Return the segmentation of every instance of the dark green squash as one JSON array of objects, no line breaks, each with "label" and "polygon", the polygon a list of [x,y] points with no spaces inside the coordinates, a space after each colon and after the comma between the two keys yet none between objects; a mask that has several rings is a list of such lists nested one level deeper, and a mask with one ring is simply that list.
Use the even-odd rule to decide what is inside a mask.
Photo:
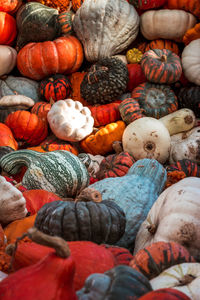
[{"label": "dark green squash", "polygon": [[112,102],[117,99],[125,92],[128,81],[128,70],[126,66],[120,59],[116,58],[105,58],[100,60],[96,63],[91,66],[89,70],[85,75],[82,82],[80,87],[81,95],[89,104],[104,104]]},{"label": "dark green squash", "polygon": [[180,89],[178,95],[179,108],[188,108],[192,110],[197,118],[200,118],[200,86],[195,86],[191,87],[185,87]]},{"label": "dark green squash", "polygon": [[119,265],[102,274],[95,273],[91,275],[86,279],[85,284],[83,288],[77,292],[78,300],[88,300],[92,299],[99,300],[128,300],[132,299],[134,300],[139,299],[139,297],[153,290],[147,278],[141,273],[125,265]]},{"label": "dark green squash", "polygon": [[59,236],[68,241],[72,241],[85,240],[94,242],[98,244],[105,243],[114,244],[124,235],[126,219],[123,210],[116,204],[112,201],[103,201],[99,203],[96,203],[92,201],[87,202],[61,201],[54,201],[46,204],[38,211],[35,222],[35,226],[42,232],[52,235]]}]

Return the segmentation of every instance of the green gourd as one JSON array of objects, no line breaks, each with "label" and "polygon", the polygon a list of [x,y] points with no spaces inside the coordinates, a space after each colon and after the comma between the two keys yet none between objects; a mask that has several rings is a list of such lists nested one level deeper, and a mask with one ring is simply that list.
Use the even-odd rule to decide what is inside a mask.
[{"label": "green gourd", "polygon": [[22,180],[22,184],[28,189],[43,189],[56,194],[61,197],[71,197],[75,196],[83,189],[88,186],[89,182],[89,175],[87,170],[85,166],[75,155],[68,151],[62,150],[55,151],[44,153],[40,153],[35,151],[29,150],[17,150],[19,151],[12,152],[5,155],[0,159],[0,165],[2,169],[6,172],[10,174],[14,174],[18,173],[21,167],[25,166],[28,168],[24,175]]}]

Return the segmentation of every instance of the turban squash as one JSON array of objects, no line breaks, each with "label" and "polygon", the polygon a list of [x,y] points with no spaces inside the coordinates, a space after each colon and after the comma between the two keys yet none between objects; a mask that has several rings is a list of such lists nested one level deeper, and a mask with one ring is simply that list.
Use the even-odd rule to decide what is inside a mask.
[{"label": "turban squash", "polygon": [[82,63],[83,59],[83,49],[81,44],[77,38],[73,36],[68,36],[66,37],[60,37],[52,41],[48,41],[36,43],[30,43],[23,47],[19,52],[17,58],[17,66],[21,74],[26,77],[36,80],[40,80],[46,77],[57,73],[66,74],[72,73],[78,70]]}]

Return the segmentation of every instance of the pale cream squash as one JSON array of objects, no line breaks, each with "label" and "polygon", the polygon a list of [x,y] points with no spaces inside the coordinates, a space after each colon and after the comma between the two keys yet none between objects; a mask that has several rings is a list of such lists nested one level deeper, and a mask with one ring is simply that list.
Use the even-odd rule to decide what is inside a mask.
[{"label": "pale cream squash", "polygon": [[0,76],[7,74],[8,74],[12,71],[16,64],[17,55],[17,51],[13,48],[9,46],[4,45],[0,45]]}]

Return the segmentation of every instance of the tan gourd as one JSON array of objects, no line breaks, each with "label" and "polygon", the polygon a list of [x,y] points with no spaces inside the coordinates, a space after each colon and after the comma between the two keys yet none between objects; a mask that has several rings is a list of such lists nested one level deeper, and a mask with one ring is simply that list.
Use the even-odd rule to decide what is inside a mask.
[{"label": "tan gourd", "polygon": [[7,181],[6,180],[3,176],[0,176],[0,223],[6,224],[15,220],[17,220],[25,217],[27,213],[26,205],[26,201],[22,194],[17,188]]},{"label": "tan gourd", "polygon": [[171,136],[171,143],[170,156],[169,158],[170,164],[174,163],[179,160],[186,159],[192,160],[193,161],[199,164],[200,162],[200,126],[198,126],[186,132],[181,133]]},{"label": "tan gourd", "polygon": [[15,66],[16,64],[17,55],[17,51],[13,48],[9,46],[4,45],[0,45],[0,76],[7,74],[9,74]]},{"label": "tan gourd", "polygon": [[79,101],[75,101],[71,99],[64,100],[60,100],[54,103],[47,115],[48,122],[52,131],[56,137],[62,140],[75,142],[80,141],[90,134],[93,130],[94,120],[88,107],[84,107]]},{"label": "tan gourd", "polygon": [[170,141],[171,141],[169,133],[166,127],[158,120],[154,118],[148,117],[144,117],[134,121],[127,126],[124,131],[122,138],[123,149],[133,156],[136,160],[146,158],[152,158],[157,160],[162,163],[163,163],[168,159],[170,150]]},{"label": "tan gourd", "polygon": [[182,56],[182,65],[184,73],[184,74],[189,81],[195,83],[196,85],[200,85],[200,39],[197,39],[193,41],[183,49]]},{"label": "tan gourd", "polygon": [[191,129],[195,126],[195,122],[196,118],[194,112],[191,110],[187,108],[182,108],[184,109],[180,109],[161,118],[158,120],[160,121],[165,125],[171,135],[177,134],[178,133],[187,131]]},{"label": "tan gourd", "polygon": [[189,177],[183,179],[163,191],[153,205],[147,216],[145,221],[141,225],[136,237],[134,253],[136,253],[141,249],[149,245],[159,241],[172,242],[176,242],[186,247],[190,253],[197,261],[200,257],[200,221],[199,217],[200,211],[200,178],[193,177]]},{"label": "tan gourd", "polygon": [[35,104],[34,100],[26,96],[22,95],[9,95],[5,96],[4,95],[1,99],[0,97],[0,108],[1,106],[6,107],[6,106],[8,107],[15,106],[20,108],[18,109],[27,109],[31,107]]},{"label": "tan gourd", "polygon": [[162,38],[163,39],[169,39],[174,40],[178,42],[181,42],[184,35],[187,30],[193,27],[197,22],[195,16],[183,10],[176,10],[162,9],[160,10],[151,10],[147,11],[140,16],[140,29],[142,34],[146,39],[153,40]]}]

